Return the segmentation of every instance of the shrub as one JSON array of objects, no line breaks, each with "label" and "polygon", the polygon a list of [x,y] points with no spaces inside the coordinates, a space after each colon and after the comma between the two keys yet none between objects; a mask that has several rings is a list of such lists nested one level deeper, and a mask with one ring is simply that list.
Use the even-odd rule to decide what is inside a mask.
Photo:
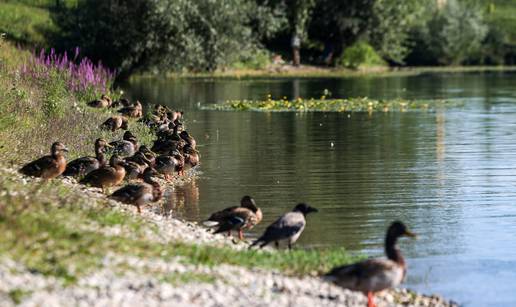
[{"label": "shrub", "polygon": [[469,2],[462,2],[455,0],[448,0],[445,6],[436,12],[432,19],[428,23],[426,29],[422,34],[428,51],[439,64],[461,64],[479,52],[483,41],[488,31],[488,27],[484,21],[483,10],[481,7]]},{"label": "shrub", "polygon": [[100,93],[106,93],[110,90],[114,77],[114,72],[104,67],[101,63],[95,64],[87,58],[78,59],[79,53],[79,48],[76,48],[74,57],[70,59],[66,52],[62,54],[58,54],[52,48],[48,54],[43,50],[39,53],[29,58],[27,63],[22,66],[21,72],[23,77],[33,80],[43,87],[49,93],[45,105],[48,106],[47,110],[57,110],[58,106],[59,96],[65,96],[67,93],[59,93],[63,90],[66,89],[80,100],[92,99]]},{"label": "shrub", "polygon": [[338,61],[338,64],[345,67],[356,69],[361,67],[382,66],[386,65],[385,61],[378,55],[371,45],[362,41],[360,41],[345,49],[342,55]]},{"label": "shrub", "polygon": [[126,75],[138,70],[155,71],[171,70],[178,71],[210,71],[227,66],[240,60],[242,56],[260,48],[259,39],[264,36],[270,35],[281,25],[276,21],[282,17],[273,15],[273,9],[258,5],[256,1],[248,0],[218,0],[214,1],[198,0],[139,0],[117,1],[92,0],[79,2],[77,6],[64,8],[54,15],[55,22],[62,29],[64,37],[58,38],[65,49],[75,46],[81,46],[86,55],[95,60],[103,60],[109,67],[120,68],[122,74]]}]

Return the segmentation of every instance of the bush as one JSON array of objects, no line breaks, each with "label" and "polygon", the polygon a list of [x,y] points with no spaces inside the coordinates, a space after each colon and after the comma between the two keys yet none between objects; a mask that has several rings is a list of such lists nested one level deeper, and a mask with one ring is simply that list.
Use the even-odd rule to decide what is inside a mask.
[{"label": "bush", "polygon": [[483,10],[481,7],[469,2],[462,2],[455,0],[448,0],[444,8],[438,10],[430,21],[422,34],[428,52],[435,60],[438,64],[462,64],[479,53],[483,41],[488,31],[488,27],[484,21]]},{"label": "bush", "polygon": [[365,42],[360,41],[349,47],[345,49],[342,55],[338,61],[338,65],[346,67],[356,69],[362,67],[382,66],[386,65],[385,61],[379,56],[372,46]]},{"label": "bush", "polygon": [[101,60],[110,67],[120,69],[121,73],[126,74],[141,70],[158,72],[163,70],[184,71],[210,71],[227,66],[240,60],[242,56],[260,48],[259,41],[262,36],[271,35],[281,23],[275,22],[262,22],[269,19],[276,21],[282,17],[273,16],[272,9],[259,6],[253,0],[219,0],[215,1],[197,0],[130,0],[126,1],[82,0],[76,7],[63,9],[53,17],[64,33],[64,38],[58,40],[67,49],[80,45],[86,56],[96,60]]}]

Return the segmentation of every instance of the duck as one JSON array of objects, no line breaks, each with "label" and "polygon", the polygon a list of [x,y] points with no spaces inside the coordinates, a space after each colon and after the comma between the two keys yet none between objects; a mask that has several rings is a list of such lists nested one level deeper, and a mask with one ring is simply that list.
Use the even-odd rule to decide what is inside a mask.
[{"label": "duck", "polygon": [[396,245],[398,238],[404,236],[416,238],[415,234],[408,230],[407,226],[403,223],[399,221],[394,221],[387,230],[385,241],[385,252],[388,259],[370,259],[355,263],[334,268],[323,277],[326,281],[330,281],[343,288],[355,291],[359,291],[367,295],[368,301],[368,307],[374,307],[374,293],[398,286],[403,280],[407,271],[405,260],[400,251]]},{"label": "duck", "polygon": [[156,153],[155,153],[151,150],[145,145],[141,145],[138,151],[142,153],[147,160],[149,161],[150,165],[150,166],[154,167],[155,166],[155,162],[157,155]]},{"label": "duck", "polygon": [[243,229],[250,229],[261,222],[263,216],[261,209],[256,206],[254,199],[250,196],[246,195],[240,200],[240,206],[235,206],[229,207],[214,213],[203,223],[207,226],[213,227],[214,226],[219,226],[213,233],[222,233],[227,232],[229,237],[231,235],[231,231],[234,230],[238,231],[240,240],[244,240]]},{"label": "duck", "polygon": [[173,151],[171,155],[176,159],[175,170],[178,174],[178,176],[182,176],[184,175],[185,159],[183,155],[177,151]]},{"label": "duck", "polygon": [[309,213],[318,212],[318,210],[304,203],[300,203],[295,206],[293,210],[283,215],[270,225],[266,229],[263,235],[253,242],[250,246],[250,248],[259,244],[259,247],[262,248],[272,242],[275,243],[277,249],[280,241],[286,241],[288,245],[288,249],[291,250],[294,243],[298,240],[306,225],[306,217]]},{"label": "duck", "polygon": [[177,150],[182,151],[184,147],[187,143],[179,135],[178,130],[180,125],[177,125],[172,128],[174,129],[169,129],[162,131],[157,132],[157,139],[155,140],[151,149],[153,151],[160,154],[169,154],[173,151]]},{"label": "duck", "polygon": [[106,165],[105,152],[105,147],[112,147],[105,139],[99,138],[95,141],[95,157],[82,157],[74,160],[68,163],[65,170],[62,175],[74,177],[79,176],[83,176],[92,171]]},{"label": "duck", "polygon": [[123,181],[126,172],[124,167],[122,166],[123,160],[117,155],[115,154],[111,157],[109,165],[100,168],[92,171],[85,176],[79,183],[89,185],[91,186],[101,188],[104,194],[108,188],[119,184]]},{"label": "duck", "polygon": [[192,168],[198,165],[200,160],[199,153],[196,149],[192,148],[191,146],[187,144],[183,149],[185,160],[185,164],[187,164],[191,166]]},{"label": "duck", "polygon": [[120,129],[127,130],[128,130],[128,118],[124,116],[118,115],[114,115],[116,116],[112,116],[102,123],[100,127],[103,130],[109,130],[113,132]]},{"label": "duck", "polygon": [[166,155],[161,155],[156,158],[156,166],[155,164],[156,169],[159,173],[163,174],[165,178],[165,180],[170,181],[171,178],[174,172],[175,172],[177,160],[172,156]]},{"label": "duck", "polygon": [[123,157],[133,156],[138,148],[138,141],[136,137],[129,130],[124,133],[123,138],[122,140],[115,141],[108,143],[114,148],[113,152]]},{"label": "duck", "polygon": [[129,181],[132,180],[136,180],[141,178],[145,169],[149,166],[147,163],[141,164],[139,164],[133,161],[129,161],[125,160],[122,165],[125,169],[126,173],[124,179]]},{"label": "duck", "polygon": [[183,131],[181,131],[180,136],[191,148],[196,149],[196,140],[185,130]]},{"label": "duck", "polygon": [[130,184],[123,187],[119,189],[109,196],[109,198],[119,201],[123,203],[135,205],[137,208],[137,212],[141,214],[141,206],[142,206],[149,202],[155,202],[161,199],[163,194],[162,190],[158,182],[151,178],[159,175],[156,170],[148,166],[143,173],[144,182],[139,184]]},{"label": "duck", "polygon": [[25,175],[36,177],[40,177],[46,180],[54,178],[60,175],[65,171],[67,163],[65,158],[64,153],[69,152],[67,148],[63,143],[59,142],[54,142],[51,146],[50,155],[46,155],[23,166],[19,171],[21,173]]},{"label": "duck", "polygon": [[143,113],[142,112],[142,106],[141,102],[138,101],[137,100],[133,106],[130,106],[124,107],[117,111],[119,113],[120,113],[125,116],[132,118],[138,118],[142,117]]},{"label": "duck", "polygon": [[110,107],[113,108],[123,107],[127,107],[130,106],[130,101],[128,99],[124,98],[120,98],[112,103]]},{"label": "duck", "polygon": [[112,99],[108,96],[104,94],[102,94],[100,99],[98,99],[88,102],[88,106],[98,108],[103,108],[110,107],[112,103]]}]

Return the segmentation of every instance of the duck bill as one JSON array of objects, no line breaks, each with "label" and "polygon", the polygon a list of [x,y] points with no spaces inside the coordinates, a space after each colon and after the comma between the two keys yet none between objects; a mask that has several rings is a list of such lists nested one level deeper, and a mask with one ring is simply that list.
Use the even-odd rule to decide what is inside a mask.
[{"label": "duck bill", "polygon": [[104,146],[108,148],[114,148],[114,146],[109,144],[110,143],[106,143]]},{"label": "duck bill", "polygon": [[313,207],[309,207],[308,209],[308,213],[315,212],[313,213],[318,212],[318,209],[317,209]]},{"label": "duck bill", "polygon": [[409,237],[417,239],[417,235],[416,234],[412,232],[407,230],[408,231],[405,231],[404,235]]},{"label": "duck bill", "polygon": [[63,152],[69,152],[69,149],[65,147],[65,148],[62,149]]}]

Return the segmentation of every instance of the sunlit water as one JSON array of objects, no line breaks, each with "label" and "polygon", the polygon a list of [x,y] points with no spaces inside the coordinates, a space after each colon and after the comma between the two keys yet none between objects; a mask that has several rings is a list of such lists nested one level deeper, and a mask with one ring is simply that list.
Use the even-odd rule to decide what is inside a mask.
[{"label": "sunlit water", "polygon": [[[432,74],[408,77],[329,79],[181,80],[146,79],[134,81],[123,86],[130,96],[149,102],[166,104],[185,111],[188,130],[197,138],[202,156],[202,175],[196,182],[176,189],[166,202],[175,214],[189,220],[201,220],[214,211],[236,203],[245,194],[252,195],[264,211],[264,222],[247,236],[253,237],[278,216],[302,201],[319,208],[320,212],[308,217],[308,225],[298,244],[306,246],[343,246],[350,250],[376,256],[382,254],[384,231],[391,221],[397,219],[404,221],[420,235],[417,241],[403,239],[400,245],[408,259],[409,273],[406,287],[427,293],[438,293],[468,306],[516,306],[516,75],[505,73],[471,74]],[[319,97],[324,89],[331,90],[333,97],[365,96],[376,98],[436,98],[459,99],[465,101],[464,109],[419,113],[364,114],[312,113],[304,114],[280,113],[203,111],[197,106],[232,99],[259,99],[270,93],[276,97]]]}]

